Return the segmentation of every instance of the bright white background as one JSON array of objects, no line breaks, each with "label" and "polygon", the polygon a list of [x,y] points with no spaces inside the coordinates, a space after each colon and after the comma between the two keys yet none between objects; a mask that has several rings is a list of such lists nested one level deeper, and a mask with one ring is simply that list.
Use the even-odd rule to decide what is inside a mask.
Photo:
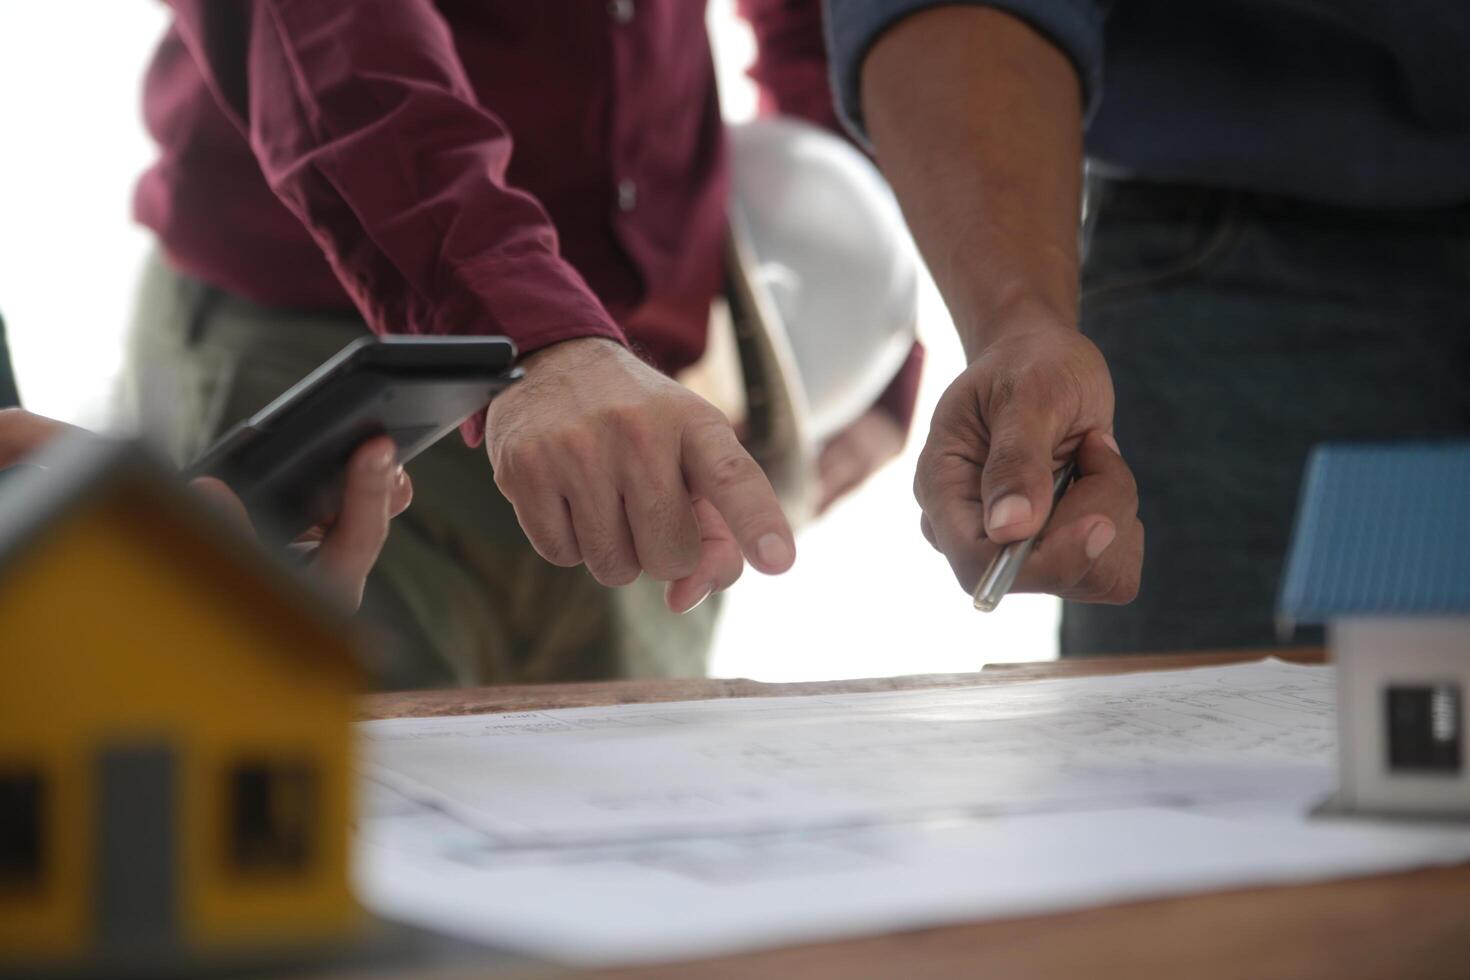
[{"label": "bright white background", "polygon": [[[141,124],[138,95],[144,67],[168,16],[162,4],[140,0],[84,0],[80,3],[0,3],[0,307],[8,322],[23,396],[30,409],[83,424],[105,425],[138,272],[149,238],[130,218],[132,182],[150,160],[151,146]],[[961,365],[959,348],[933,286],[926,285],[921,302],[920,332],[929,350],[929,367],[921,393],[914,439],[903,457],[801,535],[797,568],[776,580],[749,573],[730,595],[714,655],[713,673],[781,680],[972,670],[987,662],[1054,657],[1057,605],[1052,599],[1011,596],[995,615],[974,613],[942,560],[921,538],[910,485],[916,455],[937,397]],[[747,118],[754,112],[755,89],[741,74],[754,52],[749,30],[732,15],[733,0],[713,0],[710,16],[728,117]]]}]

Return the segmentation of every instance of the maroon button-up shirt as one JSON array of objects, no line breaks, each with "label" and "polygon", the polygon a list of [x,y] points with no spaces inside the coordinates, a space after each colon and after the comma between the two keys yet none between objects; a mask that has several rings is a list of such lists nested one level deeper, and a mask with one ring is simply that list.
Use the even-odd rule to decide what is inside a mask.
[{"label": "maroon button-up shirt", "polygon": [[[702,2],[683,0],[170,0],[176,18],[147,73],[144,117],[162,152],[137,189],[136,217],[156,232],[173,265],[188,274],[264,305],[314,309],[358,308],[374,332],[506,334],[527,352],[576,336],[620,339],[669,373],[695,362],[704,350],[710,302],[721,287],[727,180],[724,136]],[[762,47],[755,75],[768,105],[836,128],[821,37],[820,0],[741,0]],[[912,410],[918,355],[883,400],[905,423]]]}]

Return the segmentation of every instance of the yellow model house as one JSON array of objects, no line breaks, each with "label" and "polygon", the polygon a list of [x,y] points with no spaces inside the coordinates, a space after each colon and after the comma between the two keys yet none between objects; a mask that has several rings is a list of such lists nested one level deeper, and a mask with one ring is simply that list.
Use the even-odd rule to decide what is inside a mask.
[{"label": "yellow model house", "polygon": [[311,590],[135,447],[76,436],[45,454],[35,469],[0,482],[0,974],[29,974],[39,968],[175,971],[243,956],[334,944],[352,936],[360,916],[349,890],[350,728],[361,673],[345,626]]}]

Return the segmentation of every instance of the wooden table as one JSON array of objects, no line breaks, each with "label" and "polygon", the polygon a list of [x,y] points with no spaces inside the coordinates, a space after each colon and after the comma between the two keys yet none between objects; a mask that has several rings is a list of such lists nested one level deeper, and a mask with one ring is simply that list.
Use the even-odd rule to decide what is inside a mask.
[{"label": "wooden table", "polygon": [[[852,978],[1047,977],[1130,978],[1164,976],[1195,978],[1414,977],[1470,978],[1470,865],[1301,886],[1249,889],[1111,906],[1082,911],[905,932],[648,968],[601,971],[591,976],[624,980],[721,980],[736,977]],[[1080,660],[1039,664],[992,665],[979,673],[794,684],[765,684],[743,680],[632,681],[375,695],[363,704],[366,718],[456,714],[728,697],[771,696],[1004,684],[1018,681],[1230,663],[1261,656],[1257,651]],[[1279,656],[1301,662],[1322,662],[1321,650],[1280,651]]]}]

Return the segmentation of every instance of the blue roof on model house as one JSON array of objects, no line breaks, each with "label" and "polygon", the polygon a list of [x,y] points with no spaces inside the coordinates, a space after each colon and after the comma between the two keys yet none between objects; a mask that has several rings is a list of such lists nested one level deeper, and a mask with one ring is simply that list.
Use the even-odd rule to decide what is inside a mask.
[{"label": "blue roof on model house", "polygon": [[1312,624],[1347,615],[1470,614],[1470,442],[1383,445],[1329,445],[1318,447],[1308,461],[1293,538],[1279,601],[1279,614],[1283,621]]}]

